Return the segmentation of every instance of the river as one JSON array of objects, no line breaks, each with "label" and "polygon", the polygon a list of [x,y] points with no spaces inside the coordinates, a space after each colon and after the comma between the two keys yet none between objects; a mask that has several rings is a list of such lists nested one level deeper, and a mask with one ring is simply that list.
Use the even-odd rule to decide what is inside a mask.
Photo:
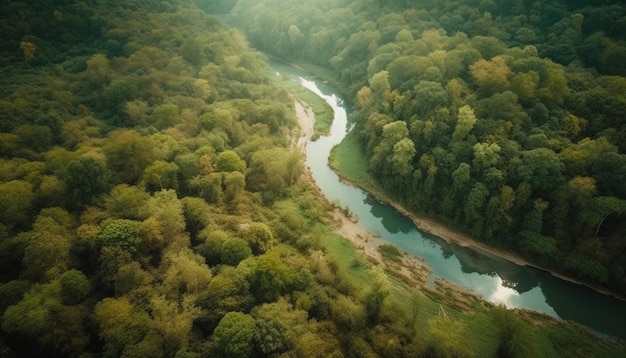
[{"label": "river", "polygon": [[295,77],[307,88],[326,100],[333,109],[335,117],[329,134],[307,144],[307,164],[316,183],[329,200],[338,202],[341,207],[346,207],[357,217],[361,225],[403,251],[422,258],[433,271],[429,280],[440,278],[475,292],[488,301],[516,308],[535,310],[559,319],[571,320],[605,336],[626,339],[626,330],[623,324],[626,320],[626,303],[610,296],[602,294],[592,289],[556,277],[547,272],[531,267],[523,266],[467,248],[447,243],[440,238],[420,231],[411,220],[387,205],[380,203],[358,188],[344,184],[328,165],[328,158],[333,147],[341,142],[350,129],[347,118],[347,109],[338,93],[330,86],[313,78],[307,73],[276,61],[269,61],[272,69],[281,74]]}]

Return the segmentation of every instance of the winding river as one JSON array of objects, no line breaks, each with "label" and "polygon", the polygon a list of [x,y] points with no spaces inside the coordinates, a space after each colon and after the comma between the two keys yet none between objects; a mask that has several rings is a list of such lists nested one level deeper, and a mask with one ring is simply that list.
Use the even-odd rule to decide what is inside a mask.
[{"label": "winding river", "polygon": [[420,231],[409,218],[404,216],[391,207],[380,203],[358,188],[342,183],[337,175],[328,165],[328,159],[331,149],[341,141],[349,131],[346,108],[336,91],[325,83],[316,80],[307,73],[276,61],[270,61],[271,68],[278,73],[299,79],[304,86],[326,100],[333,109],[335,116],[329,135],[308,143],[306,164],[310,167],[314,180],[329,200],[338,202],[341,207],[346,207],[358,218],[361,225],[407,253],[423,258],[432,271],[430,279],[441,278],[477,293],[490,302],[503,304],[508,307],[535,310],[560,319],[573,321],[606,336],[626,339],[626,303],[586,287],[556,277],[547,272],[534,268],[520,265],[467,248],[449,244],[437,237]]}]

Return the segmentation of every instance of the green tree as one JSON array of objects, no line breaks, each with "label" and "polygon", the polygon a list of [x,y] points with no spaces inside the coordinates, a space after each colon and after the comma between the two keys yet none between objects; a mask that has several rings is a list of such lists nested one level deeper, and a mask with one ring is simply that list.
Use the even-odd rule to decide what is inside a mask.
[{"label": "green tree", "polygon": [[243,238],[248,242],[252,251],[255,255],[260,255],[264,253],[270,249],[274,244],[274,236],[271,229],[267,224],[263,223],[253,223],[248,225],[243,234]]},{"label": "green tree", "polygon": [[0,222],[8,227],[17,226],[22,226],[27,224],[31,221],[32,209],[34,201],[33,185],[25,181],[19,180],[14,180],[0,184],[0,208]]},{"label": "green tree", "polygon": [[252,251],[247,241],[239,238],[230,238],[225,241],[222,245],[221,250],[221,262],[227,265],[236,266],[240,262],[246,258],[252,255]]},{"label": "green tree", "polygon": [[149,192],[154,192],[166,189],[171,189],[178,190],[178,177],[179,167],[174,163],[169,163],[164,161],[156,160],[153,164],[146,168],[142,176],[142,183]]},{"label": "green tree", "polygon": [[176,252],[169,251],[164,256],[162,266],[167,267],[163,281],[166,288],[177,295],[187,294],[195,297],[206,289],[212,277],[211,271],[205,263],[204,258],[187,248],[184,248]]},{"label": "green tree", "polygon": [[69,163],[64,174],[64,178],[66,189],[69,195],[70,204],[76,206],[82,206],[92,203],[95,198],[109,190],[111,174],[105,165],[98,160],[87,156],[83,156]]},{"label": "green tree", "polygon": [[226,187],[224,194],[226,200],[231,201],[236,200],[244,192],[245,188],[245,175],[238,171],[234,171],[227,174],[224,178],[224,183]]},{"label": "green tree", "polygon": [[554,190],[566,180],[563,175],[564,165],[555,152],[547,148],[537,148],[522,153],[523,160],[522,164],[518,167],[518,171],[521,178],[531,184],[533,189],[537,190],[542,193],[549,193]]},{"label": "green tree", "polygon": [[114,187],[109,194],[105,201],[105,206],[108,212],[112,213],[118,218],[136,220],[141,219],[140,210],[147,202],[150,198],[150,195],[140,188],[135,186],[130,186],[126,184],[121,184]]},{"label": "green tree", "polygon": [[375,324],[379,322],[384,303],[390,292],[390,285],[385,274],[382,270],[376,269],[373,274],[374,278],[370,288],[365,297],[364,305],[367,322],[371,324]]},{"label": "green tree", "polygon": [[488,60],[482,59],[471,65],[470,70],[471,74],[481,93],[485,95],[489,95],[506,90],[510,84],[509,79],[513,73],[502,56],[498,56]]},{"label": "green tree", "polygon": [[210,281],[206,290],[202,292],[197,301],[198,305],[206,311],[202,320],[207,321],[213,325],[217,324],[222,317],[229,312],[238,311],[246,312],[254,306],[255,300],[250,291],[250,285],[246,278],[246,275],[239,269],[229,266],[225,266],[220,269],[219,273]]},{"label": "green tree", "polygon": [[584,223],[592,227],[595,237],[599,234],[602,225],[608,216],[613,215],[622,216],[626,214],[626,200],[614,197],[606,196],[597,196],[592,199],[590,204],[580,213],[580,220]]},{"label": "green tree", "polygon": [[469,228],[472,235],[479,237],[484,230],[485,220],[484,210],[489,196],[489,192],[485,185],[479,182],[476,182],[467,197],[465,204],[465,225]]},{"label": "green tree", "polygon": [[238,357],[244,358],[252,355],[254,348],[254,342],[255,322],[254,318],[249,315],[239,312],[229,312],[221,319],[213,334],[213,346],[214,352],[217,356]]},{"label": "green tree", "polygon": [[126,296],[118,298],[105,298],[96,304],[94,311],[94,317],[100,328],[99,335],[105,344],[103,354],[113,356],[121,356],[122,351],[127,347],[139,343],[144,337],[147,331],[150,320],[148,315],[135,307]]},{"label": "green tree", "polygon": [[276,300],[281,294],[285,293],[287,289],[293,281],[293,275],[292,271],[281,259],[278,253],[274,252],[269,252],[258,257],[252,263],[252,270],[249,278],[251,287],[251,290],[260,302],[270,302]]},{"label": "green tree", "polygon": [[469,105],[465,105],[459,109],[457,117],[457,123],[454,131],[452,135],[452,141],[460,141],[464,139],[469,133],[471,131],[477,120],[473,110]]},{"label": "green tree", "polygon": [[118,183],[136,184],[146,168],[159,157],[154,149],[158,147],[154,141],[146,137],[140,135],[134,131],[118,131],[110,134],[103,148],[106,156],[108,165],[114,173],[114,177]]},{"label": "green tree", "polygon": [[61,297],[65,305],[74,305],[79,303],[88,296],[91,290],[91,285],[88,279],[80,270],[73,269],[63,273],[60,277],[61,291]]},{"label": "green tree", "polygon": [[148,200],[142,211],[145,217],[154,217],[157,221],[164,236],[167,241],[171,242],[178,237],[185,235],[185,220],[183,208],[183,204],[179,200],[175,191],[171,190],[163,190],[155,193],[153,197]]},{"label": "green tree", "polygon": [[241,159],[237,153],[231,150],[227,150],[220,153],[217,157],[215,161],[215,167],[216,171],[223,172],[229,172],[238,171],[244,173],[246,168],[246,164],[244,160]]},{"label": "green tree", "polygon": [[140,222],[124,219],[114,219],[116,220],[111,220],[105,223],[103,228],[98,237],[103,246],[114,246],[119,247],[131,253],[135,252],[140,242],[139,233]]},{"label": "green tree", "polygon": [[179,122],[180,108],[175,104],[171,103],[167,103],[159,106],[154,109],[150,115],[150,122],[158,129],[163,129],[171,127],[175,125]]},{"label": "green tree", "polygon": [[384,125],[382,131],[382,136],[379,142],[374,149],[372,157],[370,159],[370,167],[376,172],[383,171],[384,166],[388,158],[392,153],[395,145],[403,139],[408,137],[409,133],[406,122],[402,121],[396,121]]}]

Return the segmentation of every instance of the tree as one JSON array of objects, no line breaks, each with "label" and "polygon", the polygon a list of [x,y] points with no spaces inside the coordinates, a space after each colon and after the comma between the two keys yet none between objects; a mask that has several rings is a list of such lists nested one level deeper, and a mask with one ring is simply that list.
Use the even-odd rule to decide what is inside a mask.
[{"label": "tree", "polygon": [[26,61],[28,61],[32,60],[35,56],[36,51],[38,47],[34,44],[30,42],[26,41],[21,41],[20,44],[20,50],[22,50],[23,56]]},{"label": "tree", "polygon": [[500,162],[501,158],[500,153],[502,148],[496,143],[478,143],[474,145],[474,159],[472,163],[474,168],[477,172],[481,172],[488,169],[496,166]]},{"label": "tree", "polygon": [[518,170],[520,177],[531,184],[533,189],[537,190],[541,193],[547,194],[554,190],[564,182],[565,178],[562,172],[565,168],[562,162],[555,152],[547,148],[538,148],[522,152],[523,161]]},{"label": "tree", "polygon": [[154,192],[166,189],[171,189],[178,190],[178,177],[179,167],[174,163],[170,163],[158,160],[145,169],[142,178],[142,183],[149,192]]},{"label": "tree", "polygon": [[7,182],[0,183],[0,207],[0,222],[8,227],[17,226],[22,226],[28,224],[31,220],[31,211],[34,201],[33,185],[25,181],[19,180],[15,180]]},{"label": "tree", "polygon": [[470,66],[470,72],[481,93],[485,95],[491,95],[495,93],[501,92],[507,89],[509,85],[509,79],[512,73],[504,58],[500,55],[489,60],[482,59],[478,61]]},{"label": "tree", "polygon": [[485,207],[489,196],[489,192],[485,185],[480,182],[476,182],[467,197],[465,204],[465,225],[469,228],[472,235],[478,237],[483,233],[485,222]]},{"label": "tree", "polygon": [[249,278],[251,287],[251,290],[260,302],[270,302],[276,300],[281,294],[285,293],[287,289],[293,280],[293,273],[287,265],[281,261],[279,254],[275,252],[269,252],[258,257],[252,263],[252,270]]},{"label": "tree", "polygon": [[606,196],[597,196],[592,199],[590,204],[580,213],[580,220],[587,225],[594,227],[594,234],[596,237],[599,233],[602,225],[608,216],[615,214],[621,216],[626,215],[626,200],[614,197]]},{"label": "tree", "polygon": [[140,222],[126,219],[116,219],[107,222],[98,236],[98,238],[102,243],[103,246],[114,246],[122,248],[132,254],[136,251],[137,247],[140,242],[139,233]]},{"label": "tree", "polygon": [[136,309],[126,296],[119,298],[105,298],[96,304],[94,311],[94,317],[100,328],[99,333],[100,337],[105,343],[103,354],[108,355],[120,356],[124,348],[140,342],[144,337],[147,331],[147,327],[150,320],[146,313]]},{"label": "tree", "polygon": [[167,252],[164,258],[163,266],[167,268],[163,281],[167,289],[172,291],[177,296],[186,294],[196,296],[206,289],[212,277],[212,274],[203,257],[194,253],[188,248],[184,248],[177,252]]},{"label": "tree", "polygon": [[415,145],[411,139],[407,138],[403,138],[393,146],[393,152],[390,158],[388,159],[391,163],[392,169],[394,173],[400,176],[405,177],[409,175],[413,172],[413,165],[411,164],[416,153]]},{"label": "tree", "polygon": [[224,179],[224,183],[226,187],[224,194],[226,200],[231,201],[235,200],[244,192],[245,188],[245,175],[238,171],[234,171],[227,174]]},{"label": "tree", "polygon": [[70,255],[70,248],[72,239],[72,235],[69,229],[63,226],[53,218],[44,214],[40,214],[34,224],[33,230],[29,235],[29,240],[24,252],[23,262],[25,266],[24,275],[34,281],[45,279],[55,278],[61,272],[65,271],[67,267]]},{"label": "tree", "polygon": [[424,117],[436,110],[437,108],[445,106],[448,102],[448,97],[447,93],[441,84],[437,82],[427,81],[421,81],[414,86],[413,90],[417,113],[423,117]]},{"label": "tree", "polygon": [[258,306],[254,308],[251,314],[256,320],[255,339],[255,345],[265,354],[279,354],[288,350],[294,347],[299,335],[304,329],[307,322],[307,312],[295,308],[292,304],[282,299],[277,302],[269,303]]},{"label": "tree", "polygon": [[63,273],[60,277],[61,293],[61,297],[65,305],[74,305],[79,303],[88,296],[91,290],[91,285],[88,279],[80,270],[73,269]]},{"label": "tree", "polygon": [[167,103],[159,106],[154,109],[150,115],[150,122],[158,129],[163,129],[171,127],[178,123],[179,119],[180,109],[176,104],[171,103]]},{"label": "tree", "polygon": [[185,219],[183,210],[183,206],[175,191],[171,190],[163,190],[155,193],[153,197],[148,200],[142,211],[144,217],[154,217],[158,222],[165,239],[169,242],[184,234],[185,230]]},{"label": "tree", "polygon": [[379,173],[384,170],[384,166],[387,161],[387,159],[391,154],[395,145],[403,139],[408,137],[409,133],[406,122],[402,121],[397,121],[383,125],[382,136],[373,151],[373,155],[370,159],[370,166],[375,172]]},{"label": "tree", "polygon": [[238,311],[246,312],[254,306],[255,300],[250,291],[250,285],[246,278],[245,274],[239,269],[229,266],[225,266],[220,269],[219,273],[210,281],[207,288],[197,300],[198,305],[205,310],[204,321],[208,321],[214,325],[225,315],[229,312]]},{"label": "tree", "polygon": [[504,307],[496,307],[492,313],[492,320],[499,331],[497,356],[505,358],[512,357],[518,358],[527,357],[534,357],[539,354],[535,336],[532,328],[518,316],[510,312]]},{"label": "tree", "polygon": [[222,245],[221,250],[221,262],[227,265],[236,266],[240,262],[246,258],[252,255],[252,251],[247,241],[239,238],[230,238],[225,241]]},{"label": "tree", "polygon": [[110,183],[111,174],[104,164],[98,160],[87,156],[83,156],[69,163],[64,174],[64,179],[67,191],[69,195],[70,204],[74,206],[81,206],[89,204],[98,196],[108,191]]},{"label": "tree", "polygon": [[134,131],[118,131],[110,134],[107,140],[107,144],[103,147],[107,160],[107,164],[115,174],[114,177],[121,183],[135,184],[147,167],[159,157],[154,149],[158,147],[154,141],[146,137],[140,135]]},{"label": "tree", "polygon": [[244,358],[251,356],[254,348],[254,342],[255,322],[254,318],[249,315],[239,312],[229,312],[221,319],[213,334],[213,344],[214,353],[218,356],[231,357],[235,358],[239,357]]},{"label": "tree", "polygon": [[152,276],[149,273],[142,269],[140,264],[135,261],[120,266],[115,275],[114,282],[114,291],[117,297],[123,296],[138,288],[151,283]]},{"label": "tree", "polygon": [[238,171],[244,174],[246,167],[246,163],[241,159],[237,153],[231,150],[225,150],[218,155],[215,161],[215,170],[221,172],[229,172]]},{"label": "tree", "polygon": [[452,141],[460,141],[464,139],[469,133],[472,129],[477,120],[473,110],[469,105],[465,105],[459,109],[457,117],[457,123],[454,131],[452,135]]},{"label": "tree", "polygon": [[105,206],[108,212],[112,213],[120,218],[125,219],[137,220],[141,218],[140,212],[140,208],[144,206],[150,198],[150,195],[140,188],[135,186],[130,186],[126,184],[121,184],[114,187],[109,194],[105,201]]},{"label": "tree", "polygon": [[383,306],[386,299],[390,292],[389,283],[385,274],[381,269],[376,269],[373,274],[374,278],[371,286],[365,297],[365,313],[367,322],[371,324],[375,324],[379,322]]},{"label": "tree", "polygon": [[274,237],[272,231],[268,225],[264,223],[253,223],[248,225],[243,234],[243,238],[247,241],[249,245],[255,255],[260,255],[264,253],[269,250],[274,243]]}]

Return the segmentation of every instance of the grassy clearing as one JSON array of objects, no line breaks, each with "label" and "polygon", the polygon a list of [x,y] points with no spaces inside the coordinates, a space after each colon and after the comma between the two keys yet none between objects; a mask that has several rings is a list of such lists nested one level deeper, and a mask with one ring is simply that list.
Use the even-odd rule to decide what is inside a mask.
[{"label": "grassy clearing", "polygon": [[376,189],[377,188],[375,179],[367,172],[368,164],[368,159],[365,155],[357,136],[353,133],[349,133],[340,144],[334,147],[330,154],[329,163],[331,167],[347,180],[351,182],[357,183],[368,191],[376,196],[383,193]]}]

